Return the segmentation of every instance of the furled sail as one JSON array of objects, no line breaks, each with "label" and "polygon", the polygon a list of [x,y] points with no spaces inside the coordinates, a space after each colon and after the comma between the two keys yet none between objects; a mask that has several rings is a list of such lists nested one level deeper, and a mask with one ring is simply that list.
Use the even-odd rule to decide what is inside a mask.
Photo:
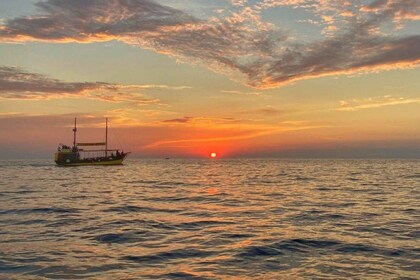
[{"label": "furled sail", "polygon": [[104,142],[99,142],[95,143],[77,143],[77,146],[104,146],[107,144]]}]

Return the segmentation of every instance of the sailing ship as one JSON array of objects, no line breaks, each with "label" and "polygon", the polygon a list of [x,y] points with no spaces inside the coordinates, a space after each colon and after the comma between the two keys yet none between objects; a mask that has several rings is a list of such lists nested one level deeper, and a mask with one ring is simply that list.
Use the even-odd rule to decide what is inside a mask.
[{"label": "sailing ship", "polygon": [[[55,161],[58,166],[74,166],[97,165],[121,165],[129,153],[118,149],[108,149],[108,117],[106,119],[105,142],[87,143],[77,143],[77,121],[75,117],[74,121],[73,136],[73,147],[61,144],[59,144],[57,151],[55,154]],[[94,149],[90,148],[86,149],[79,147],[103,147],[99,149]]]}]

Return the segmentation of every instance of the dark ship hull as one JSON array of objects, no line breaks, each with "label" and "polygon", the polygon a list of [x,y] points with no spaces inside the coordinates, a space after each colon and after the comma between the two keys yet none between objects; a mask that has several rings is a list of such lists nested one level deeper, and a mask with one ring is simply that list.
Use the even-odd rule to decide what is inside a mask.
[{"label": "dark ship hull", "polygon": [[57,152],[55,155],[55,163],[60,166],[76,166],[99,165],[121,165],[129,153],[122,153],[119,155],[115,155],[90,158],[85,158],[81,159],[77,153],[69,153]]}]

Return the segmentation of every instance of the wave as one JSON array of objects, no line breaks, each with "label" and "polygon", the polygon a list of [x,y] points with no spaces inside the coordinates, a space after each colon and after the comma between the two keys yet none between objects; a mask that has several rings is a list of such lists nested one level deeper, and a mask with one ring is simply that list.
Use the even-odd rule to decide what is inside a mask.
[{"label": "wave", "polygon": [[348,243],[332,240],[301,239],[300,239],[289,239],[273,243],[269,245],[251,246],[244,248],[241,252],[236,255],[236,258],[242,259],[251,258],[257,258],[269,256],[280,256],[291,253],[310,253],[311,251],[322,250],[330,250],[337,253],[357,254],[372,253],[390,257],[402,256],[410,253],[405,250],[401,249],[380,248],[369,244]]},{"label": "wave", "polygon": [[183,210],[164,208],[166,209],[150,207],[139,206],[127,205],[125,206],[112,207],[103,211],[106,212],[113,212],[124,213],[141,212],[146,213],[155,212],[159,212],[176,213],[180,212]]},{"label": "wave", "polygon": [[79,213],[80,209],[73,208],[69,208],[49,207],[44,207],[40,208],[32,208],[16,209],[12,209],[0,211],[0,215],[11,214],[23,214],[21,215],[30,214],[53,214],[55,213],[60,214]]},{"label": "wave", "polygon": [[187,248],[183,249],[179,249],[153,254],[136,256],[130,255],[122,257],[121,259],[127,261],[146,263],[152,263],[165,262],[170,261],[175,259],[202,258],[208,257],[213,255],[216,253],[211,251],[206,251],[193,248]]},{"label": "wave", "polygon": [[171,272],[173,273],[169,273],[160,275],[150,275],[150,278],[154,278],[154,279],[158,278],[165,279],[183,279],[198,280],[202,280],[211,279],[206,277],[184,272]]},{"label": "wave", "polygon": [[189,230],[200,230],[207,227],[213,227],[222,225],[226,225],[233,224],[233,222],[220,221],[208,220],[200,220],[202,221],[187,222],[175,224],[175,227],[180,229]]},{"label": "wave", "polygon": [[109,233],[111,234],[103,234],[96,237],[95,238],[96,241],[103,243],[125,243],[133,239],[133,237],[128,234],[123,234],[125,233],[119,234],[115,234]]},{"label": "wave", "polygon": [[417,173],[412,175],[407,175],[403,177],[406,178],[411,179],[411,178],[415,179],[420,178],[420,172],[419,174]]}]

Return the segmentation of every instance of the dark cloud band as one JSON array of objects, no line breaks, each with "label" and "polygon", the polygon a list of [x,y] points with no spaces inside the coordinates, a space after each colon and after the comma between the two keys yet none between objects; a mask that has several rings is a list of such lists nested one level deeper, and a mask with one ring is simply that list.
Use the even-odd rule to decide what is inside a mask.
[{"label": "dark cloud band", "polygon": [[54,98],[73,97],[82,97],[109,102],[128,102],[138,104],[159,104],[159,99],[148,98],[138,92],[159,85],[128,85],[112,84],[100,82],[66,82],[51,78],[41,74],[28,72],[20,68],[4,66],[0,68],[0,99],[31,100],[42,100]]}]

